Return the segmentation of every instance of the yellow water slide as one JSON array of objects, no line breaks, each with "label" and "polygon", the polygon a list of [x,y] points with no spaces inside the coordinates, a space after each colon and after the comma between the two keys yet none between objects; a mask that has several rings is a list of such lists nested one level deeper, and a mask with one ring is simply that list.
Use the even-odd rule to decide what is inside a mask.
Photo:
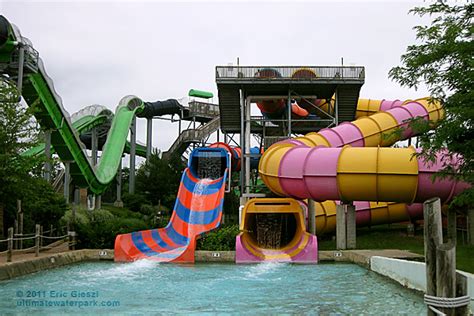
[{"label": "yellow water slide", "polygon": [[[412,148],[382,148],[378,146],[389,146],[400,140],[414,136],[414,132],[407,126],[410,119],[419,118],[427,121],[436,122],[444,117],[444,111],[440,103],[426,98],[412,101],[393,101],[360,99],[358,105],[358,115],[369,113],[377,112],[368,117],[362,117],[352,122],[345,122],[334,128],[324,129],[317,133],[310,133],[306,135],[275,144],[266,151],[260,160],[259,171],[264,183],[277,195],[301,199],[310,198],[324,203],[319,205],[317,214],[320,230],[326,232],[334,228],[335,203],[325,200],[359,201],[374,201],[366,202],[362,209],[366,215],[360,223],[375,224],[408,220],[421,214],[419,207],[375,202],[397,202],[406,203],[421,202],[430,197],[437,196],[446,201],[466,188],[467,184],[454,182],[450,180],[439,180],[432,182],[431,176],[447,164],[457,164],[457,159],[440,153],[434,163],[429,163],[415,157],[416,151]],[[388,109],[383,112],[375,111]]]}]

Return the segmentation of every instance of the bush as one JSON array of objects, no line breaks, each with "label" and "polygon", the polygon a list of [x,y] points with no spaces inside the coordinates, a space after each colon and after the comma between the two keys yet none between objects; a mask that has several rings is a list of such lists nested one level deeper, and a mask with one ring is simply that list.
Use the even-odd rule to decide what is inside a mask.
[{"label": "bush", "polygon": [[86,224],[77,224],[76,229],[78,236],[78,248],[86,248],[97,249],[104,248],[113,249],[116,236],[119,234],[131,233],[132,232],[149,229],[147,223],[143,220],[131,218],[114,218],[111,220],[103,222],[97,221]]},{"label": "bush", "polygon": [[198,240],[197,245],[197,250],[222,251],[228,251],[235,250],[235,243],[236,237],[239,233],[239,225],[229,225],[227,226],[223,226],[216,230],[210,232],[204,235]]},{"label": "bush", "polygon": [[131,194],[127,193],[123,195],[123,201],[126,207],[135,212],[140,212],[142,207],[142,205],[148,204],[149,206],[149,203],[143,194]]},{"label": "bush", "polygon": [[[5,232],[9,227],[13,227],[17,214],[16,200],[19,199],[22,201],[22,207],[24,215],[24,233],[30,233],[35,231],[35,224],[39,224],[43,226],[45,230],[49,229],[50,225],[57,227],[60,219],[65,213],[68,207],[62,195],[55,192],[52,188],[50,184],[43,179],[34,177],[28,175],[18,181],[15,186],[4,188],[0,183],[0,190],[9,191],[8,198],[0,202],[4,207],[4,224]],[[0,234],[2,230],[0,227]]]}]

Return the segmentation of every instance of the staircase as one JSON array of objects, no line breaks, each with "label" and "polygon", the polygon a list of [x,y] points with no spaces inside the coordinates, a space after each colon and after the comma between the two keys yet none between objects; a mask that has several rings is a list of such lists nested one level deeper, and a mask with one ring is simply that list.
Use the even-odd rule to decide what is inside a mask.
[{"label": "staircase", "polygon": [[238,87],[224,85],[219,87],[218,94],[219,92],[219,106],[221,121],[221,128],[224,133],[239,133],[241,128],[240,97],[240,93]]},{"label": "staircase", "polygon": [[206,138],[219,129],[220,123],[220,117],[216,117],[208,123],[203,125],[196,129],[188,129],[181,132],[181,133],[175,141],[171,146],[169,150],[163,153],[162,158],[168,160],[173,154],[182,155],[186,150],[190,144],[195,143],[199,143],[203,142]]},{"label": "staircase", "polygon": [[360,91],[361,85],[353,85],[347,84],[338,86],[338,123],[346,121],[351,121],[355,120],[356,109]]}]

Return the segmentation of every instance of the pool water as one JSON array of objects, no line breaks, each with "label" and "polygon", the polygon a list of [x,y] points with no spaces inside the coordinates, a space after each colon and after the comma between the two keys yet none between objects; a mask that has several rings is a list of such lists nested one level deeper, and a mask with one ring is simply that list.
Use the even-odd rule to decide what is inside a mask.
[{"label": "pool water", "polygon": [[83,314],[130,314],[134,315],[151,314],[290,314],[326,315],[331,314],[399,314],[420,315],[427,313],[420,295],[357,265],[343,264],[298,265],[274,263],[264,263],[256,265],[214,264],[179,265],[163,264],[147,261],[138,261],[133,263],[98,262],[77,264],[0,282],[0,314],[46,315],[72,313]]}]

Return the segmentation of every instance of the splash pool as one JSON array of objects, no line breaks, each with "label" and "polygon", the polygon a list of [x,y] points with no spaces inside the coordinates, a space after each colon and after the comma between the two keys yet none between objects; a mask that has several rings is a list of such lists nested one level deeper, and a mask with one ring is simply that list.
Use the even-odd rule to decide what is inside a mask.
[{"label": "splash pool", "polygon": [[154,313],[213,314],[217,313],[278,314],[286,313],[307,314],[406,314],[415,315],[427,313],[421,296],[370,271],[355,265],[346,264],[294,265],[289,264],[265,263],[254,265],[215,264],[177,265],[168,265],[145,261],[124,264],[105,262],[84,263],[42,272],[12,280],[0,282],[0,314],[23,314],[34,315],[74,313],[87,314],[132,314],[137,315]]}]

